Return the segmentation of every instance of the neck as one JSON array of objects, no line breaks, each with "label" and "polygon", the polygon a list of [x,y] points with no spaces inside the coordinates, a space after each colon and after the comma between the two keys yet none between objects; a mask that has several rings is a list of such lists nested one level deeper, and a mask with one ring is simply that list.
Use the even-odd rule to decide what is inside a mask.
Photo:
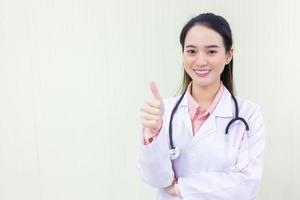
[{"label": "neck", "polygon": [[201,107],[206,109],[212,104],[217,93],[220,87],[221,83],[220,81],[214,84],[204,87],[197,84],[198,83],[193,82],[192,85],[191,95],[200,106]]}]

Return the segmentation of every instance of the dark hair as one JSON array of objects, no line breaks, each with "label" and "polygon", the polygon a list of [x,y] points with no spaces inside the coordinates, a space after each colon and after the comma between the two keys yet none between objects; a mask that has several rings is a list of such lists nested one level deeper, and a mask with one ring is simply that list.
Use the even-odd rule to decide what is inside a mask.
[{"label": "dark hair", "polygon": [[[215,31],[221,35],[223,39],[223,42],[225,47],[225,51],[228,52],[232,47],[233,42],[232,37],[231,29],[229,24],[223,17],[216,15],[212,13],[203,13],[193,18],[189,21],[186,23],[181,32],[180,37],[180,41],[182,48],[182,52],[184,52],[184,44],[187,33],[193,26],[198,25],[202,25]],[[230,93],[234,94],[233,71],[233,58],[230,63],[226,65],[221,75],[221,80],[226,88],[230,91]],[[185,92],[188,86],[192,79],[191,78],[186,72],[184,69],[184,74],[182,83],[181,87],[182,93]]]}]

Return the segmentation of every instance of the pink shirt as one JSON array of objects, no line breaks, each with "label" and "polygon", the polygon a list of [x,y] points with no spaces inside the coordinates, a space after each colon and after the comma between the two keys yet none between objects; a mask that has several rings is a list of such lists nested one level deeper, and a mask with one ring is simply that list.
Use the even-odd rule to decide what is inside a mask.
[{"label": "pink shirt", "polygon": [[222,83],[222,81],[219,89],[215,97],[213,102],[208,109],[205,109],[201,107],[200,106],[194,99],[191,95],[191,87],[192,83],[189,84],[188,89],[189,93],[188,94],[188,109],[189,113],[192,123],[193,134],[195,135],[198,131],[202,125],[206,120],[212,112],[213,112],[221,97],[224,89],[224,87]]}]

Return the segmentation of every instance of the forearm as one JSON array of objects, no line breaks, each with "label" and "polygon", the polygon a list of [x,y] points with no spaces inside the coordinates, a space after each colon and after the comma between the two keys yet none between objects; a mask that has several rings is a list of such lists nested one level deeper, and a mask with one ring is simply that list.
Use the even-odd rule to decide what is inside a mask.
[{"label": "forearm", "polygon": [[141,138],[140,149],[138,164],[140,175],[143,181],[152,186],[156,188],[163,188],[167,187],[171,185],[174,178],[174,173],[172,168],[172,164],[169,156],[168,141],[166,137],[163,136],[166,135],[161,132],[156,140],[151,143],[147,145],[143,145],[143,138]]}]

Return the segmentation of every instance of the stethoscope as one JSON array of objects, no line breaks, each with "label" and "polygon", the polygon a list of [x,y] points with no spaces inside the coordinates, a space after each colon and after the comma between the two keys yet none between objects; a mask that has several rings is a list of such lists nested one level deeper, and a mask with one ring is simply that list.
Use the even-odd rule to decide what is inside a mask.
[{"label": "stethoscope", "polygon": [[[178,108],[178,107],[182,100],[186,92],[186,90],[179,99],[175,105],[171,113],[169,125],[169,138],[170,146],[169,151],[170,159],[173,160],[174,160],[179,157],[180,153],[180,149],[176,146],[175,148],[173,141],[173,137],[172,139],[173,134],[172,123],[174,115],[176,112]],[[231,94],[231,96],[234,102],[235,108],[235,116],[227,125],[225,131],[225,135],[227,135],[230,127],[234,122],[238,121],[242,121],[245,126],[247,133],[249,130],[249,126],[245,119],[241,117],[239,117],[239,111],[237,101],[233,94]]]}]

